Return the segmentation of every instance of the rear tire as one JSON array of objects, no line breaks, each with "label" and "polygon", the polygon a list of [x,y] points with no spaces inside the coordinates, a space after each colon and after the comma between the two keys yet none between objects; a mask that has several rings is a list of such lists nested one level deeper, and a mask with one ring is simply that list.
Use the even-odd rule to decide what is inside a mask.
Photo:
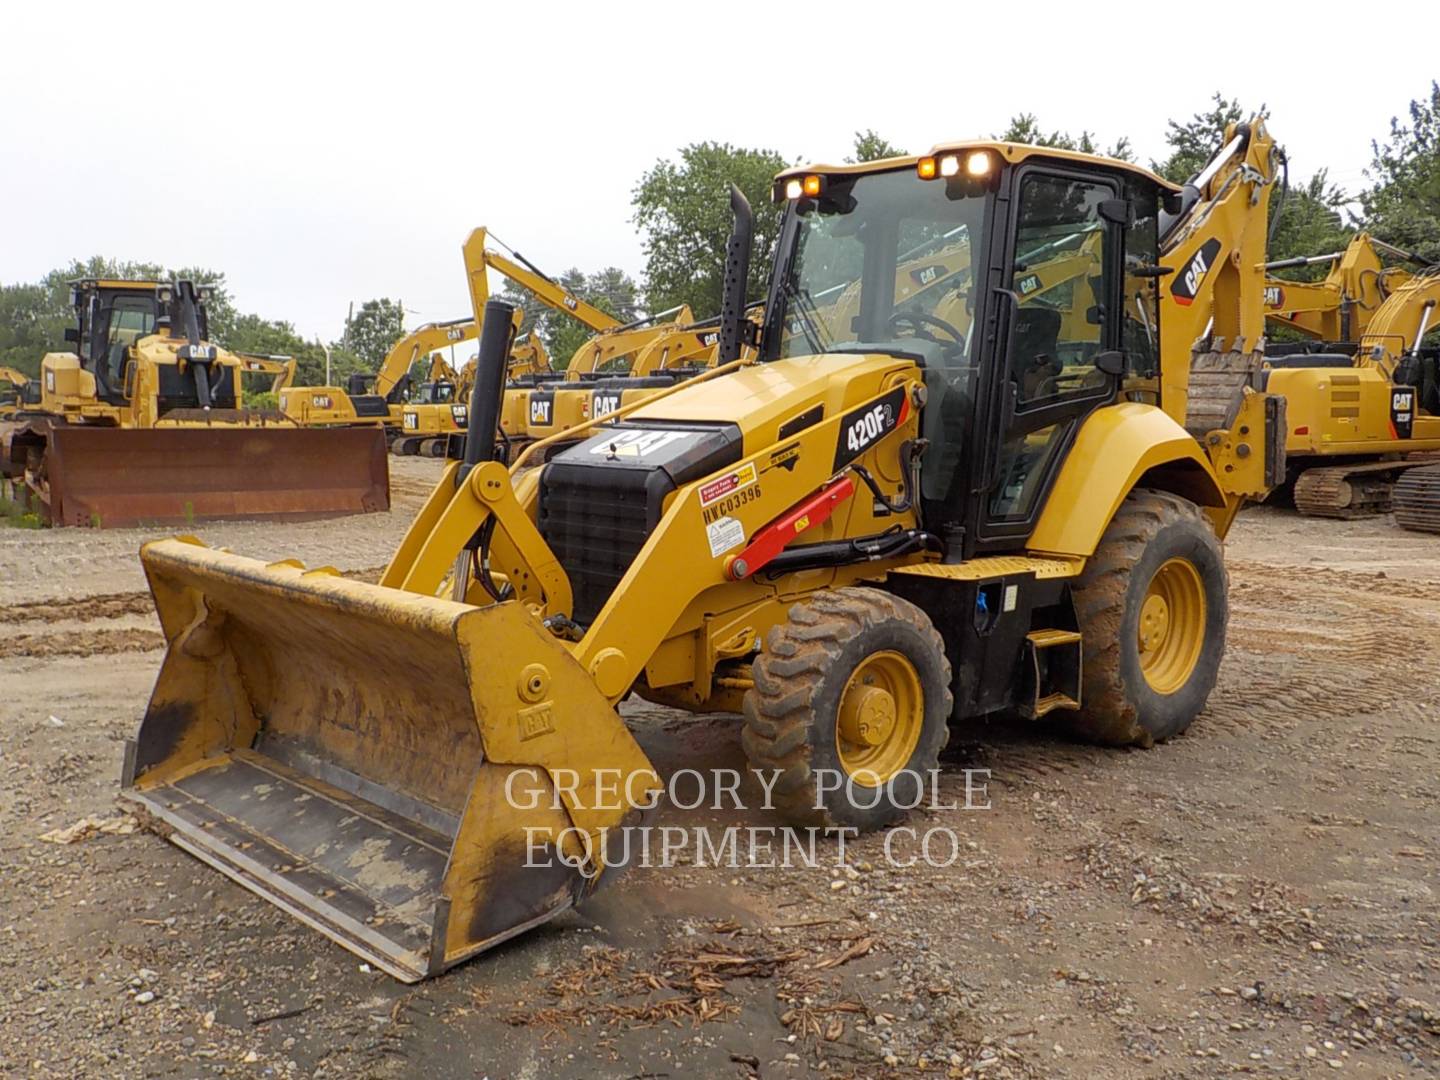
[{"label": "rear tire", "polygon": [[1136,490],[1122,504],[1081,577],[1075,593],[1075,607],[1084,642],[1081,710],[1069,715],[1072,728],[1083,737],[1103,744],[1149,746],[1185,731],[1204,706],[1216,682],[1223,653],[1228,616],[1227,579],[1222,548],[1207,517],[1194,503],[1164,491]]},{"label": "rear tire", "polygon": [[804,827],[877,829],[897,819],[919,801],[946,740],[952,704],[951,671],[940,636],[922,610],[899,598],[872,588],[845,588],[817,594],[791,608],[788,621],[771,629],[753,666],[754,687],[745,693],[742,744],[753,769],[778,772],[772,791],[773,805],[788,823]]}]

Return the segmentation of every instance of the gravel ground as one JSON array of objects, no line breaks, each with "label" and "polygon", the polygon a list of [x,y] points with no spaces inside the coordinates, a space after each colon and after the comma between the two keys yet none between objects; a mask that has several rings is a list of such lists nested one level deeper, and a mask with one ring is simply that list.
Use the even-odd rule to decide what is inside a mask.
[{"label": "gravel ground", "polygon": [[[0,530],[0,767],[0,1074],[45,1076],[602,1077],[951,1076],[1014,1077],[1423,1076],[1440,1074],[1440,730],[1440,682],[1429,659],[1440,631],[1440,540],[1400,532],[1387,520],[1334,524],[1265,508],[1244,514],[1229,543],[1233,609],[1229,653],[1210,707],[1187,735],[1152,751],[1101,751],[1019,723],[957,728],[946,753],[942,800],[964,804],[967,768],[989,809],[924,810],[907,824],[958,838],[951,867],[888,866],[881,835],[819,849],[819,866],[782,868],[633,867],[586,905],[425,985],[402,986],[153,835],[99,831],[64,845],[40,837],[83,820],[120,821],[114,800],[124,739],[133,733],[163,654],[133,552],[145,533]],[[241,552],[367,571],[383,564],[435,472],[435,462],[398,461],[393,513],[279,527],[234,522],[202,528],[202,537]],[[622,710],[660,769],[741,767],[736,716],[695,717],[630,701]],[[660,825],[766,825],[765,814],[664,809]]]}]

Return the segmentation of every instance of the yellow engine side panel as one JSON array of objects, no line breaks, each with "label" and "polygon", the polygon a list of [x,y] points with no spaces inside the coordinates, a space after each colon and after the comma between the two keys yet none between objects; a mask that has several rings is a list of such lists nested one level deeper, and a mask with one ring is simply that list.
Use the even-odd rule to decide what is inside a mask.
[{"label": "yellow engine side panel", "polygon": [[1351,368],[1275,368],[1269,374],[1266,391],[1286,397],[1288,419],[1287,454],[1298,456],[1369,455],[1440,449],[1440,418],[1416,415],[1411,439],[1400,439],[1393,424],[1391,409],[1394,386],[1380,369],[1370,366]]}]

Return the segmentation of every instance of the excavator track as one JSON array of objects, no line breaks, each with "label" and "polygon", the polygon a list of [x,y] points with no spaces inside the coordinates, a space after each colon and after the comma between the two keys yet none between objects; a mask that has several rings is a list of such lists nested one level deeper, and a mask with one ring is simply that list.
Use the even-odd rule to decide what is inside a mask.
[{"label": "excavator track", "polygon": [[1388,513],[1391,508],[1391,494],[1397,476],[1411,466],[1404,462],[1393,461],[1307,469],[1297,479],[1294,486],[1294,502],[1297,510],[1304,515],[1344,519],[1360,518]]},{"label": "excavator track", "polygon": [[[1198,439],[1213,430],[1229,427],[1246,385],[1255,385],[1263,360],[1263,347],[1257,351],[1216,350],[1197,351],[1192,354],[1185,428]],[[1214,345],[1224,344],[1217,340]]]},{"label": "excavator track", "polygon": [[1396,524],[1408,530],[1440,534],[1440,464],[1407,469],[1395,484],[1392,496],[1392,501]]}]

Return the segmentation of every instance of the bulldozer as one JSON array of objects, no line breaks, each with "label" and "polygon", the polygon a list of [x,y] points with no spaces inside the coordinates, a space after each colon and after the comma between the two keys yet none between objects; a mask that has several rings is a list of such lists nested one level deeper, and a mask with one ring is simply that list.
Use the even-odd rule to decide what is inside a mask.
[{"label": "bulldozer", "polygon": [[[430,977],[581,902],[625,865],[619,841],[645,822],[663,787],[616,708],[628,694],[695,712],[738,711],[748,761],[771,781],[775,813],[797,829],[877,829],[898,820],[937,761],[950,725],[1006,711],[1108,744],[1149,746],[1184,732],[1207,703],[1226,644],[1227,587],[1221,542],[1244,500],[1263,497],[1284,473],[1284,400],[1255,389],[1263,338],[1264,221],[1279,158],[1263,120],[1230,126],[1220,151],[1188,184],[1177,186],[1130,162],[993,139],[941,144],[925,155],[784,170],[773,187],[784,213],[760,325],[744,317],[754,214],[736,188],[713,368],[553,438],[580,441],[547,458],[544,439],[507,467],[499,433],[512,309],[486,300],[464,459],[449,462],[376,585],[289,560],[265,563],[183,538],[148,543],[140,553],[168,645],[150,703],[125,757],[121,796],[168,839],[401,980]],[[1025,298],[1023,252],[1079,248],[1096,235],[1095,272],[1077,279],[1079,320]],[[895,276],[903,253],[964,238],[973,271],[949,288],[897,299]],[[835,303],[858,282],[857,306]]]},{"label": "bulldozer", "polygon": [[389,506],[389,484],[383,437],[378,431],[331,432],[302,430],[275,411],[242,409],[241,379],[248,365],[269,366],[269,359],[234,353],[209,342],[205,303],[209,290],[188,280],[164,282],[85,279],[70,283],[77,323],[65,332],[75,351],[51,353],[42,358],[38,400],[22,405],[0,432],[0,469],[19,500],[52,525],[114,526],[146,522],[189,522],[208,518],[306,516],[386,510]]},{"label": "bulldozer", "polygon": [[[1389,513],[1398,481],[1409,471],[1440,456],[1440,377],[1437,373],[1436,348],[1423,344],[1427,334],[1436,327],[1435,309],[1440,300],[1440,267],[1416,272],[1394,288],[1369,317],[1352,351],[1331,343],[1321,352],[1266,359],[1263,382],[1266,391],[1286,398],[1290,426],[1287,441],[1288,480],[1296,509],[1305,515],[1347,519]],[[1427,516],[1418,512],[1433,503],[1440,507],[1440,492],[1423,476],[1406,484],[1407,520],[1418,521]]]}]

